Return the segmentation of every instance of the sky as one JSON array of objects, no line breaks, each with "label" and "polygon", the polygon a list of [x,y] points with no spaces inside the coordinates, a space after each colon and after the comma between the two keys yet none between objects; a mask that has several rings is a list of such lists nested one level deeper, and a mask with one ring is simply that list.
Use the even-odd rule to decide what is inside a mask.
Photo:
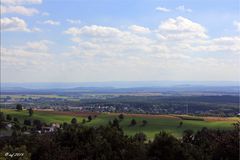
[{"label": "sky", "polygon": [[150,0],[1,0],[1,82],[91,82],[114,81],[208,81],[238,81],[240,77],[240,0],[234,0]]}]

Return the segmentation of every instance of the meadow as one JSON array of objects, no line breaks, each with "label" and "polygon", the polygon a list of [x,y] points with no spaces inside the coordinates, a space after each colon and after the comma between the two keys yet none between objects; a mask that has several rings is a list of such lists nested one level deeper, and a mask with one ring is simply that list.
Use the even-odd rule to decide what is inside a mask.
[{"label": "meadow", "polygon": [[[124,129],[125,134],[129,135],[133,135],[139,132],[142,132],[146,134],[148,139],[153,139],[158,132],[162,130],[166,131],[172,134],[177,137],[181,137],[184,130],[190,129],[196,132],[204,127],[211,129],[223,129],[225,130],[234,128],[232,124],[240,119],[235,117],[230,118],[208,117],[202,117],[200,118],[195,116],[181,115],[155,115],[133,114],[124,114],[124,119],[120,121],[120,126]],[[42,111],[34,111],[33,117],[29,117],[28,110],[19,111],[7,109],[4,109],[1,111],[14,117],[17,117],[22,124],[25,119],[38,119],[46,123],[61,123],[65,122],[70,123],[74,116],[80,124],[85,117],[86,121],[89,114],[93,117],[97,116],[91,122],[87,122],[83,125],[90,126],[96,126],[105,125],[115,118],[118,118],[119,113],[105,113],[97,114],[91,113],[69,112]],[[137,121],[136,126],[131,126],[130,123],[133,118]],[[147,123],[144,127],[142,124],[143,119],[147,121]],[[180,122],[182,122],[182,126],[179,126]]]}]

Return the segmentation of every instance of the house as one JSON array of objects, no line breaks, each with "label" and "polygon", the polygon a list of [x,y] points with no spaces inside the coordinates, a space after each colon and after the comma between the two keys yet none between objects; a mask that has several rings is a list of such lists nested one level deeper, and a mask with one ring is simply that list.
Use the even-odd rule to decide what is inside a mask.
[{"label": "house", "polygon": [[10,123],[9,123],[5,126],[10,129],[11,129],[13,125]]},{"label": "house", "polygon": [[23,132],[24,135],[30,135],[31,133],[27,131]]},{"label": "house", "polygon": [[60,124],[56,123],[52,123],[51,127],[56,128],[60,128]]},{"label": "house", "polygon": [[43,133],[46,132],[44,133],[49,132],[53,132],[55,130],[54,127],[42,127],[42,131]]},{"label": "house", "polygon": [[60,124],[56,123],[54,123],[52,124],[50,125],[52,126],[48,126],[42,127],[42,132],[46,132],[44,133],[48,132],[52,132],[59,128],[60,128]]}]

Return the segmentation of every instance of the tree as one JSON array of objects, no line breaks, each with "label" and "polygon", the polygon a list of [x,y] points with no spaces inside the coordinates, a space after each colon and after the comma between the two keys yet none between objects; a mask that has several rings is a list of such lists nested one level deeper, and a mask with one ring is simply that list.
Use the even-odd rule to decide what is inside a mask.
[{"label": "tree", "polygon": [[31,120],[27,119],[24,120],[24,125],[32,126],[31,125]]},{"label": "tree", "polygon": [[65,121],[62,126],[62,127],[64,130],[68,128],[68,125]]},{"label": "tree", "polygon": [[85,118],[82,120],[82,124],[85,124],[86,123],[86,119]]},{"label": "tree", "polygon": [[187,158],[185,155],[182,147],[180,141],[173,136],[165,132],[160,132],[155,138],[153,142],[149,145],[148,154],[149,159],[152,160],[177,160],[186,160]]},{"label": "tree", "polygon": [[33,114],[33,109],[31,107],[28,111],[29,113],[30,118]]},{"label": "tree", "polygon": [[111,126],[111,127],[115,127],[119,129],[120,128],[119,124],[119,120],[116,118],[115,118],[112,123]]},{"label": "tree", "polygon": [[189,130],[184,130],[182,139],[183,141],[183,142],[187,143],[191,143],[192,142],[194,137],[194,133],[193,130],[187,129]]},{"label": "tree", "polygon": [[37,119],[33,120],[33,125],[37,128],[35,129],[41,130],[42,126],[42,122],[39,120],[35,120]]},{"label": "tree", "polygon": [[15,123],[14,125],[13,123],[12,129],[14,130],[18,130],[18,132],[21,128],[21,126],[19,124]]},{"label": "tree", "polygon": [[21,128],[21,132],[23,132],[27,131],[27,127],[25,126],[24,126]]},{"label": "tree", "polygon": [[146,121],[148,120],[143,120],[142,122],[142,126],[146,126],[148,122]]},{"label": "tree", "polygon": [[88,116],[88,121],[90,122],[92,119],[91,115]]},{"label": "tree", "polygon": [[124,119],[124,115],[122,114],[121,114],[118,116],[119,120],[123,120]]},{"label": "tree", "polygon": [[18,134],[16,130],[14,129],[12,133],[12,137],[14,137],[18,136]]},{"label": "tree", "polygon": [[71,123],[73,124],[77,124],[77,119],[76,118],[72,118]]},{"label": "tree", "polygon": [[135,119],[132,119],[130,124],[131,126],[135,126],[137,123]]},{"label": "tree", "polygon": [[12,116],[8,114],[7,113],[6,118],[9,122],[10,121],[12,120]]},{"label": "tree", "polygon": [[16,107],[17,111],[19,111],[23,110],[23,108],[21,104],[17,104]]},{"label": "tree", "polygon": [[13,119],[14,122],[19,122],[17,118],[15,116]]},{"label": "tree", "polygon": [[141,132],[136,134],[135,134],[133,138],[137,141],[143,143],[145,141],[146,141],[147,138],[145,134]]},{"label": "tree", "polygon": [[181,120],[179,123],[179,127],[178,125],[179,128],[182,127],[183,123]]},{"label": "tree", "polygon": [[2,112],[0,112],[0,121],[4,121],[5,119],[4,113]]},{"label": "tree", "polygon": [[0,112],[0,129],[4,129],[6,126],[5,122],[4,124],[5,118],[4,113],[2,112]]}]

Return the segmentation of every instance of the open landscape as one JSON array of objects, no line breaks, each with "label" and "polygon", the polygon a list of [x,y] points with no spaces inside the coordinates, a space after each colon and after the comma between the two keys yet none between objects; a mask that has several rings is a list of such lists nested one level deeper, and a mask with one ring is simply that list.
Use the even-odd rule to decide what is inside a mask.
[{"label": "open landscape", "polygon": [[[125,134],[132,136],[140,132],[145,133],[148,139],[153,139],[156,134],[163,130],[179,138],[182,136],[184,130],[192,129],[195,132],[205,127],[210,129],[231,130],[233,129],[233,124],[239,122],[240,118],[236,117],[207,117],[184,115],[176,115],[172,114],[166,115],[137,114],[128,114],[124,114],[124,119],[120,123],[121,128],[123,128]],[[102,125],[107,125],[111,121],[112,121],[120,115],[120,113],[99,113],[89,112],[51,111],[34,111],[34,115],[30,117],[27,110],[21,111],[20,112],[14,109],[2,109],[2,112],[7,115],[8,114],[14,117],[18,118],[18,119],[22,124],[26,118],[31,120],[38,119],[47,124],[57,123],[61,124],[66,123],[71,123],[72,118],[76,118],[79,123],[82,123],[83,119],[87,119],[89,115],[94,119],[82,125],[90,126],[94,126],[96,127]],[[131,122],[132,118],[136,120],[136,125],[131,126]],[[143,120],[147,121],[147,125],[143,125]],[[183,123],[180,127],[179,125],[181,121]]]},{"label": "open landscape", "polygon": [[59,0],[0,0],[1,17],[0,22],[0,123],[0,160],[240,160],[240,154],[240,19],[239,14],[240,0],[211,0],[207,1],[197,0]]}]

